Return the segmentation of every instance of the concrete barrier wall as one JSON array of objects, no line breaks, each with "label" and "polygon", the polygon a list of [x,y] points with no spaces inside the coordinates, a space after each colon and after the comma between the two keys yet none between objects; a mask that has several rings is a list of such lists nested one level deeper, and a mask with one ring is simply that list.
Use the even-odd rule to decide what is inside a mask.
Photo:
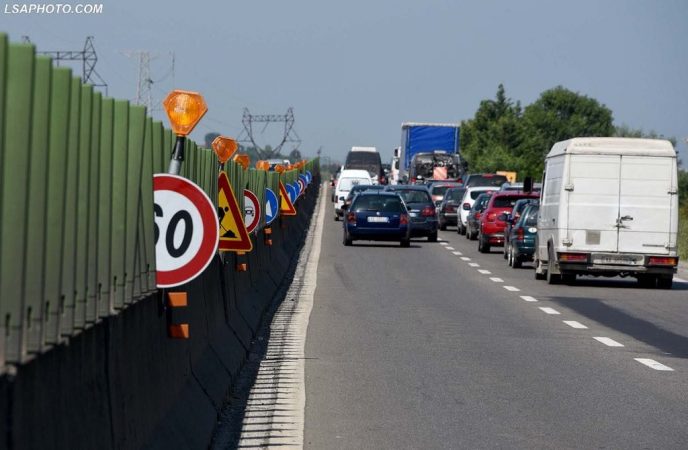
[{"label": "concrete barrier wall", "polygon": [[[265,246],[262,230],[254,239],[254,251],[243,257],[248,263],[248,272],[235,272],[236,255],[232,254],[217,257],[200,277],[180,289],[188,293],[189,305],[182,311],[171,311],[164,307],[166,292],[161,291],[96,325],[17,369],[16,373],[4,375],[0,380],[0,448],[17,449],[38,449],[207,448],[220,410],[245,359],[252,340],[273,300],[280,301],[288,284],[314,209],[319,189],[319,178],[315,177],[304,196],[297,203],[298,214],[273,223],[272,246]],[[190,340],[178,340],[167,338],[167,325],[170,313],[190,325]]]}]

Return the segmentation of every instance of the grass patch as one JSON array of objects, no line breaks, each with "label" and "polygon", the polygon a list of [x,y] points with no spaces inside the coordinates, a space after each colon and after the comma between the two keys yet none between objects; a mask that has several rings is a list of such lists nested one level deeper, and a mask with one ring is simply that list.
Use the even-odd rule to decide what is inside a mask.
[{"label": "grass patch", "polygon": [[679,254],[680,260],[684,261],[688,261],[688,204],[684,204],[680,209],[679,222],[678,244],[679,250]]}]

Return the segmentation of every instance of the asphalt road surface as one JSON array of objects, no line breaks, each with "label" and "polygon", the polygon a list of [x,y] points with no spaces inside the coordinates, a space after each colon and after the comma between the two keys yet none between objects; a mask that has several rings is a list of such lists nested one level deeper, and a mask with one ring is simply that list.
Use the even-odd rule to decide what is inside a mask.
[{"label": "asphalt road surface", "polygon": [[343,247],[341,222],[333,222],[332,204],[328,202],[314,298],[305,347],[306,398],[304,447],[310,449],[489,448],[688,448],[688,282],[675,282],[671,291],[639,288],[634,279],[581,278],[573,285],[550,286],[535,279],[529,263],[521,269],[508,268],[499,248],[487,255],[477,253],[477,243],[457,234],[453,226],[441,233],[438,244],[417,238],[408,249],[393,243],[355,242],[353,247]]}]

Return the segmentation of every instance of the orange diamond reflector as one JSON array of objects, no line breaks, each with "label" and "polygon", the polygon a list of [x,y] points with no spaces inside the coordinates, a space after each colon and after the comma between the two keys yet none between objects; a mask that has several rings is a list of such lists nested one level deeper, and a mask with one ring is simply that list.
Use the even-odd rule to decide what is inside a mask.
[{"label": "orange diamond reflector", "polygon": [[268,171],[269,169],[269,162],[266,160],[261,160],[256,162],[256,169],[261,170]]},{"label": "orange diamond reflector", "polygon": [[234,157],[234,161],[243,167],[244,171],[245,170],[249,167],[250,161],[250,157],[246,154],[238,154]]},{"label": "orange diamond reflector", "polygon": [[224,163],[230,159],[236,152],[238,148],[237,142],[233,139],[228,137],[222,136],[218,136],[213,140],[212,145],[213,150],[217,156],[220,163]]},{"label": "orange diamond reflector", "polygon": [[279,164],[274,167],[274,171],[280,173],[284,172],[286,170],[284,166]]},{"label": "orange diamond reflector", "polygon": [[163,104],[171,124],[172,129],[177,135],[184,136],[189,134],[207,111],[207,106],[204,100],[200,93],[180,90],[174,90],[164,99]]}]

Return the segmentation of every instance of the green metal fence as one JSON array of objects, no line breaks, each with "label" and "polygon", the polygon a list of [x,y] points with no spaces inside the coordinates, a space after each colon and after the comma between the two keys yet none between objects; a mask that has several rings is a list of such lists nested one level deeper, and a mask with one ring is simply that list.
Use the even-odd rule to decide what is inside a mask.
[{"label": "green metal fence", "polygon": [[[153,209],[152,174],[166,171],[175,136],[160,123],[147,116],[144,108],[125,101],[104,97],[73,75],[70,69],[53,66],[49,58],[37,56],[31,44],[10,44],[6,35],[0,34],[0,374],[7,368],[7,363],[22,363],[156,291]],[[217,199],[217,178],[219,167],[214,153],[187,140],[186,160],[180,174],[194,181],[213,199]],[[279,174],[251,169],[246,171],[230,160],[225,169],[243,208],[243,189],[248,188],[265,204],[265,186],[279,194]],[[318,160],[313,160],[302,169],[282,173],[282,180],[293,182],[301,171],[318,171]]]}]

